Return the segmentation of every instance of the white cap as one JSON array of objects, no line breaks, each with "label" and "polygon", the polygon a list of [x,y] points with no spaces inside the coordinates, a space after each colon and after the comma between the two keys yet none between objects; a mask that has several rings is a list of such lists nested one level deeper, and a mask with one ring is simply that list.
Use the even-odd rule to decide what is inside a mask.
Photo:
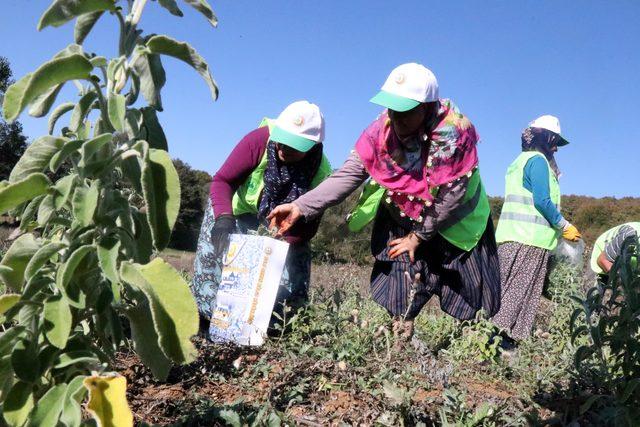
[{"label": "white cap", "polygon": [[316,144],[320,143],[324,140],[325,128],[325,124],[323,116],[318,106],[305,100],[292,103],[283,110],[275,121],[275,125],[271,132],[270,137],[271,140],[284,144],[302,152],[306,152]]},{"label": "white cap", "polygon": [[371,102],[384,106],[392,110],[401,112],[410,110],[421,103],[425,103],[438,101],[439,97],[439,89],[436,77],[429,69],[420,64],[414,63],[407,63],[396,67],[390,74],[386,80],[379,93],[371,99]]},{"label": "white cap", "polygon": [[560,142],[559,140],[558,146],[562,146],[568,144],[569,142],[561,136],[561,129],[559,120],[557,117],[550,115],[543,115],[532,121],[529,125],[529,127],[540,128],[548,130],[557,134],[562,138]]}]

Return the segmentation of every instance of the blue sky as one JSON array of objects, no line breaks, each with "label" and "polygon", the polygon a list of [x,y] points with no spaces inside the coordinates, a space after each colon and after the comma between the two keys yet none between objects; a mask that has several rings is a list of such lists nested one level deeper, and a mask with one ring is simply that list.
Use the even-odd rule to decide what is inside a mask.
[{"label": "blue sky", "polygon": [[[147,33],[163,33],[191,43],[208,62],[221,89],[219,101],[212,102],[205,83],[190,67],[171,59],[164,60],[168,80],[162,94],[165,111],[159,115],[169,140],[171,155],[213,174],[240,138],[255,127],[263,116],[275,117],[290,102],[305,98],[321,106],[327,125],[326,151],[335,168],[342,164],[362,130],[378,113],[380,108],[368,102],[394,67],[405,62],[420,62],[433,70],[439,80],[441,96],[453,99],[475,125],[481,136],[480,157],[482,175],[490,195],[502,195],[505,168],[520,151],[520,133],[530,120],[545,113],[559,116],[564,136],[572,142],[556,155],[563,174],[560,183],[564,194],[640,196],[640,24],[640,3],[636,0],[604,1],[466,1],[462,2],[408,1],[231,1],[210,1],[221,22],[214,30],[201,15],[179,0],[186,17],[172,17],[155,2],[149,2],[140,25]],[[17,78],[30,71],[72,41],[73,24],[36,32],[37,20],[50,2],[45,0],[3,0],[0,22],[0,55],[8,57]],[[107,56],[115,55],[117,25],[113,17],[103,17],[85,43],[85,50]],[[46,133],[46,119],[33,119],[24,114],[20,118],[27,135],[33,138]],[[62,93],[59,102],[76,99],[70,88]]]}]

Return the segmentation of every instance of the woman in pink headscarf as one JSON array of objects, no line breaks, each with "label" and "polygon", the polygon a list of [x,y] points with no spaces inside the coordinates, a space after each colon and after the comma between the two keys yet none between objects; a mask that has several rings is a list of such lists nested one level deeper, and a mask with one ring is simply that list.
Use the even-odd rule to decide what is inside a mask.
[{"label": "woman in pink headscarf", "polygon": [[290,203],[279,206],[272,211],[269,217],[282,234],[301,217],[309,220],[318,216],[326,209],[342,201],[368,179],[358,205],[349,217],[349,228],[354,231],[361,229],[370,221],[374,220],[371,248],[375,261],[371,278],[371,296],[393,316],[395,335],[408,339],[413,333],[413,320],[432,295],[438,295],[442,310],[459,319],[472,319],[480,309],[489,317],[498,312],[500,301],[500,283],[498,259],[488,200],[480,178],[476,146],[478,138],[474,127],[449,99],[439,99],[437,82],[433,73],[422,65],[412,63],[401,65],[392,71],[381,90],[371,101],[387,108],[363,133],[356,144],[355,149],[342,167],[316,188]]}]

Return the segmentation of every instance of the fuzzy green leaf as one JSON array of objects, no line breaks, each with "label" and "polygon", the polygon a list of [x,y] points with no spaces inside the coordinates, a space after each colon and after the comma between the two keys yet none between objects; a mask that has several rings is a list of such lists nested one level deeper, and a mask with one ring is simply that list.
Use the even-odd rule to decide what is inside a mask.
[{"label": "fuzzy green leaf", "polygon": [[166,82],[166,75],[159,55],[145,54],[137,54],[132,62],[132,66],[135,73],[138,76],[140,84],[140,90],[144,98],[149,105],[159,111],[162,111],[161,90]]},{"label": "fuzzy green leaf", "polygon": [[49,169],[55,173],[68,157],[79,149],[85,141],[83,140],[74,140],[66,143],[62,148],[62,149],[52,156],[49,165]]},{"label": "fuzzy green leaf", "polygon": [[37,220],[39,226],[44,227],[49,221],[55,212],[55,207],[54,196],[51,194],[47,194],[43,199],[38,207]]},{"label": "fuzzy green leaf", "polygon": [[97,248],[98,261],[103,273],[107,279],[111,282],[113,295],[116,301],[120,301],[120,294],[118,286],[120,280],[118,275],[117,264],[120,246],[121,245],[120,241],[114,238],[103,238],[100,242]]},{"label": "fuzzy green leaf", "polygon": [[27,420],[28,416],[34,405],[33,389],[31,384],[24,382],[17,382],[11,389],[6,397],[2,408],[4,419],[9,426],[22,426]]},{"label": "fuzzy green leaf", "polygon": [[37,27],[38,31],[48,26],[58,27],[73,19],[82,15],[98,11],[115,10],[115,0],[55,0],[41,17]]},{"label": "fuzzy green leaf", "polygon": [[48,131],[49,135],[52,135],[56,124],[58,119],[63,115],[69,111],[74,110],[75,104],[71,102],[66,102],[57,106],[52,113],[49,118],[48,123]]},{"label": "fuzzy green leaf", "polygon": [[94,365],[100,363],[99,359],[95,356],[94,352],[87,350],[79,350],[77,351],[73,351],[66,353],[61,354],[56,361],[54,365],[54,369],[59,369],[67,367],[76,364],[90,364]]},{"label": "fuzzy green leaf", "polygon": [[65,176],[57,181],[55,185],[54,184],[55,194],[53,195],[54,201],[54,205],[56,210],[61,209],[69,200],[73,192],[74,187],[76,182],[77,175],[76,173]]},{"label": "fuzzy green leaf", "polygon": [[49,342],[57,348],[64,349],[70,334],[72,326],[72,314],[69,305],[61,295],[56,295],[48,298],[44,304],[45,335]]},{"label": "fuzzy green leaf", "polygon": [[155,108],[145,107],[141,109],[143,116],[143,122],[141,128],[141,138],[149,142],[149,147],[152,148],[168,151],[168,145],[166,137],[162,127],[158,120]]},{"label": "fuzzy green leaf", "polygon": [[8,287],[14,291],[20,292],[24,284],[24,272],[30,260],[39,248],[39,244],[31,233],[27,233],[17,238],[8,250],[0,262],[0,265],[9,267],[11,271],[0,270],[0,280]]},{"label": "fuzzy green leaf", "polygon": [[129,321],[131,329],[131,335],[136,353],[137,353],[144,365],[150,368],[155,378],[161,381],[166,380],[171,366],[171,361],[164,354],[159,344],[160,339],[157,333],[152,320],[152,314],[147,300],[143,297],[136,306],[127,311],[126,315]]},{"label": "fuzzy green leaf", "polygon": [[22,295],[16,294],[4,294],[0,296],[0,316],[1,316],[14,306],[20,299]]},{"label": "fuzzy green leaf", "polygon": [[9,179],[10,182],[15,182],[25,178],[30,175],[37,172],[43,172],[48,165],[51,159],[64,145],[69,140],[66,138],[48,136],[44,136],[37,139],[30,145],[12,170]]},{"label": "fuzzy green leaf", "polygon": [[96,210],[99,196],[99,190],[97,182],[93,181],[90,187],[84,185],[76,187],[72,200],[72,208],[74,219],[82,226],[86,226],[92,223],[94,214]]},{"label": "fuzzy green leaf", "polygon": [[43,94],[36,98],[33,102],[29,111],[29,115],[36,117],[42,117],[46,115],[49,111],[56,99],[59,93],[64,85],[64,82],[58,85],[53,87]]},{"label": "fuzzy green leaf", "polygon": [[67,426],[73,426],[80,425],[82,417],[82,409],[80,404],[85,398],[87,391],[83,384],[85,376],[78,376],[69,382],[64,399],[64,405],[60,421],[64,423]]},{"label": "fuzzy green leaf", "polygon": [[187,284],[173,267],[160,258],[157,258],[145,265],[126,262],[122,263],[120,273],[123,280],[141,290],[147,297],[152,314],[154,327],[159,337],[158,343],[164,354],[174,362],[179,364],[188,363],[194,359],[197,353],[190,338],[197,333],[199,322],[197,306]]},{"label": "fuzzy green leaf", "polygon": [[29,281],[46,263],[50,258],[61,250],[67,247],[67,244],[62,242],[50,242],[39,249],[29,261],[24,272],[25,281]]},{"label": "fuzzy green leaf", "polygon": [[81,151],[81,159],[79,163],[79,167],[85,167],[95,161],[97,160],[93,158],[104,146],[112,141],[112,134],[106,133],[89,140],[82,144]]},{"label": "fuzzy green leaf", "polygon": [[69,127],[71,131],[76,132],[83,124],[86,119],[97,96],[96,91],[89,91],[81,97],[79,101],[75,106],[73,110],[71,118]]},{"label": "fuzzy green leaf", "polygon": [[216,27],[218,23],[218,20],[211,7],[206,0],[183,0],[198,11],[205,16],[212,26]]},{"label": "fuzzy green leaf", "polygon": [[47,177],[41,173],[33,173],[18,181],[15,181],[7,186],[0,187],[0,214],[10,211],[19,206],[23,203],[29,201],[42,194],[46,193],[51,183]]},{"label": "fuzzy green leaf", "polygon": [[167,152],[163,150],[149,149],[143,162],[142,171],[142,185],[144,198],[147,209],[147,217],[151,228],[154,245],[157,250],[163,250],[169,242],[172,230],[176,220],[180,206],[180,181],[176,170]]},{"label": "fuzzy green leaf", "polygon": [[97,11],[84,14],[78,17],[75,24],[74,29],[74,39],[76,43],[81,45],[98,20],[102,15],[105,11],[101,10]]},{"label": "fuzzy green leaf", "polygon": [[16,343],[11,354],[11,361],[14,372],[19,379],[26,382],[35,383],[40,377],[40,365],[38,355],[38,347],[36,343],[23,339]]},{"label": "fuzzy green leaf", "polygon": [[67,302],[72,306],[78,308],[84,308],[86,296],[80,289],[76,283],[71,280],[77,267],[87,254],[91,252],[94,248],[92,245],[84,245],[75,250],[63,264],[58,269],[56,277],[56,285],[57,287],[67,299]]},{"label": "fuzzy green leaf", "polygon": [[45,395],[39,399],[37,405],[32,412],[29,418],[29,426],[38,427],[56,427],[62,411],[64,403],[64,397],[67,390],[67,384],[58,384],[49,389]]},{"label": "fuzzy green leaf", "polygon": [[158,3],[172,14],[172,15],[182,17],[183,13],[179,8],[177,4],[176,0],[158,0]]},{"label": "fuzzy green leaf", "polygon": [[55,58],[39,67],[35,72],[29,74],[8,88],[5,94],[3,105],[3,113],[6,121],[11,122],[15,120],[22,111],[38,97],[46,93],[49,89],[67,81],[77,79],[88,79],[93,66],[83,55],[78,54],[74,54],[66,57]]},{"label": "fuzzy green leaf", "polygon": [[151,53],[171,56],[185,62],[194,68],[203,78],[209,87],[212,96],[214,100],[218,98],[218,88],[215,81],[211,75],[208,64],[188,43],[181,42],[163,35],[157,35],[150,38],[147,42],[147,47]]},{"label": "fuzzy green leaf", "polygon": [[125,97],[124,95],[114,93],[110,93],[108,97],[108,113],[111,123],[116,130],[121,132],[124,130],[125,114],[126,114]]}]

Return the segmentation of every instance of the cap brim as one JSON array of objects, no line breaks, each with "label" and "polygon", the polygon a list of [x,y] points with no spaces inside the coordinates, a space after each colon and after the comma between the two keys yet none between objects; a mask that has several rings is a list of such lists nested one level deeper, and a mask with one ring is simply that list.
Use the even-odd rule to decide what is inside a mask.
[{"label": "cap brim", "polygon": [[565,146],[569,144],[569,141],[568,141],[564,138],[560,136],[560,140],[558,141],[557,146],[560,147]]},{"label": "cap brim", "polygon": [[307,152],[317,143],[314,141],[295,134],[289,132],[282,129],[277,126],[274,126],[270,133],[270,139],[275,142],[281,143],[301,152]]},{"label": "cap brim", "polygon": [[401,112],[408,111],[418,106],[421,102],[411,99],[407,98],[384,91],[381,90],[377,95],[370,99],[370,102],[383,106],[394,111]]}]

